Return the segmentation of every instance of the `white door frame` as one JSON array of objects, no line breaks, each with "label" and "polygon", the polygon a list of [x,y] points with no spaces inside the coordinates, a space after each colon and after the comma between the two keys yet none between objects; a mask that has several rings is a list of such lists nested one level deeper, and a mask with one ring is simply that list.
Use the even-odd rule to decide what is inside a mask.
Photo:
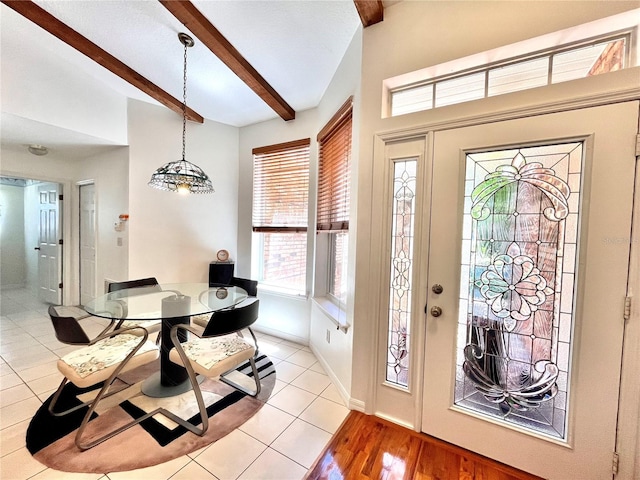
[{"label": "white door frame", "polygon": [[640,383],[638,379],[640,375],[640,132],[637,139],[636,158],[636,170],[631,242],[628,295],[631,299],[629,317],[626,321],[624,339],[618,419],[618,429],[616,451],[625,461],[620,462],[618,466],[618,478],[637,480],[640,476]]},{"label": "white door frame", "polygon": [[[430,144],[429,137],[432,132],[456,128],[550,113],[573,110],[640,99],[640,87],[631,91],[615,92],[605,96],[511,110],[488,117],[478,117],[470,116],[449,121],[429,123],[376,134],[374,138],[373,162],[376,170],[374,177],[380,187],[382,178],[381,169],[386,169],[386,148],[390,143],[412,139],[424,139],[425,146]],[[640,294],[636,293],[637,299],[633,302],[624,338],[625,353],[623,360],[620,398],[618,452],[627,459],[635,457],[634,465],[621,463],[618,478],[636,480],[634,468],[640,471],[640,428],[640,385],[636,382],[640,375],[640,359],[637,354],[640,349]],[[391,390],[381,382],[380,364],[385,353],[378,348],[388,326],[379,324],[371,338],[372,359],[369,372],[370,386],[364,410],[420,432],[422,395],[421,389],[413,389],[403,403],[412,405],[413,409],[405,410],[401,416],[390,410],[384,405],[385,391]],[[640,173],[637,171],[634,216],[632,222],[634,237],[632,241],[632,258],[635,262],[630,272],[630,287],[632,292],[640,292],[640,267],[634,267],[640,263]],[[414,348],[413,375],[422,375],[423,354]],[[372,239],[371,251],[383,252],[379,247],[385,244],[384,229],[377,229],[379,235]],[[415,341],[424,343],[424,322],[418,322],[413,331]],[[370,313],[380,322],[387,322],[379,304],[371,304]],[[426,285],[415,285],[420,291],[414,293],[426,305]],[[381,289],[387,288],[380,284],[380,273],[374,273],[371,285]],[[371,220],[380,227],[380,218]],[[423,155],[428,153],[428,146]]]}]

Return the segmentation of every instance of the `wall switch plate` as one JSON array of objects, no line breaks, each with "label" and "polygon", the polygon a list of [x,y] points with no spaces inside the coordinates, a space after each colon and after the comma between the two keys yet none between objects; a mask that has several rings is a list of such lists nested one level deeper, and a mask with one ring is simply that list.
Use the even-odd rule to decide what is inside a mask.
[{"label": "wall switch plate", "polygon": [[117,237],[117,246],[121,247],[122,245],[123,247],[123,242],[122,237]]}]

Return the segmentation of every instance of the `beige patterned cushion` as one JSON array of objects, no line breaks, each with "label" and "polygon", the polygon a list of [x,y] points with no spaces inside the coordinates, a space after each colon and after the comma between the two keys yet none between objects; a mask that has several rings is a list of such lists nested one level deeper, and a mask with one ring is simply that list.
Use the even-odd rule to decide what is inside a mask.
[{"label": "beige patterned cushion", "polygon": [[[201,338],[195,337],[188,341],[181,344],[184,351],[191,363],[195,372],[210,377],[217,376],[227,371],[252,357],[255,352],[254,347],[236,334],[208,338]],[[175,348],[170,351],[170,360],[178,364],[183,365],[178,353]]]},{"label": "beige patterned cushion", "polygon": [[[128,334],[122,334],[102,340],[91,346],[84,347],[67,354],[58,361],[58,369],[73,383],[80,387],[90,386],[107,379],[118,365],[123,361],[126,356],[141,340],[139,336]],[[159,348],[152,342],[147,340],[124,368],[123,372],[154,360],[159,357]]]},{"label": "beige patterned cushion", "polygon": [[205,327],[211,318],[212,314],[199,314],[201,315],[196,315],[191,317],[191,321],[195,324],[200,326]]},{"label": "beige patterned cushion", "polygon": [[[122,324],[120,328],[126,328],[135,327],[139,326],[144,328],[150,333],[152,333],[161,330],[161,320],[125,320]],[[141,336],[143,332],[139,330],[134,330],[128,333],[135,335]]]}]

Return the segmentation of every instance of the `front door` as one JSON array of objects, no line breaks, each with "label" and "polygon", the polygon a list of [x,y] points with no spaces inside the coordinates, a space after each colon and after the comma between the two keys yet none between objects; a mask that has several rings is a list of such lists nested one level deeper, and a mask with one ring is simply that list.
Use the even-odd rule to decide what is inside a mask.
[{"label": "front door", "polygon": [[545,478],[563,480],[611,479],[615,441],[630,236],[639,102],[618,104],[438,132],[434,134],[431,184],[429,256],[425,264],[428,284],[422,422],[422,430],[426,433]]},{"label": "front door", "polygon": [[62,241],[60,219],[60,195],[61,189],[59,184],[45,183],[38,186],[39,220],[38,244],[39,254],[38,266],[39,288],[39,298],[46,302],[57,305],[61,304],[62,254]]}]

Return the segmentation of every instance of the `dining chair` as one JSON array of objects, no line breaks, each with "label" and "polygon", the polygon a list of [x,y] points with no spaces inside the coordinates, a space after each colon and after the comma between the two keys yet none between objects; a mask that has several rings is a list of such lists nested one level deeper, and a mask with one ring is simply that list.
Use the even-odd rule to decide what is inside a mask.
[{"label": "dining chair", "polygon": [[[88,409],[76,433],[75,444],[81,450],[87,450],[133,426],[142,420],[137,419],[88,442],[83,441],[82,436],[98,404],[102,399],[119,392],[124,388],[109,391],[112,384],[120,374],[137,367],[155,361],[159,356],[159,347],[148,339],[148,332],[140,326],[111,329],[113,322],[95,338],[90,339],[76,318],[58,315],[54,306],[50,306],[48,310],[54,329],[56,338],[63,343],[82,347],[58,359],[57,368],[64,377],[48,406],[48,412],[57,417],[63,416],[84,407]],[[102,384],[97,396],[93,399],[59,412],[54,410],[65,386],[69,382],[81,389]]]},{"label": "dining chair", "polygon": [[[253,298],[257,297],[258,285],[258,281],[233,276],[229,285],[239,287],[245,290],[250,298],[246,300],[251,302]],[[192,318],[192,322],[202,327],[206,327],[210,317],[206,315],[199,315]],[[254,342],[255,348],[255,356],[259,355],[259,348],[256,336],[251,327],[247,327],[247,328]]]},{"label": "dining chair", "polygon": [[[255,347],[236,333],[255,322],[258,317],[259,299],[253,301],[232,309],[221,310],[213,313],[209,321],[202,332],[190,324],[179,324],[172,327],[170,335],[173,346],[169,355],[169,360],[186,368],[198,405],[202,424],[200,428],[182,419],[178,422],[196,435],[202,435],[208,430],[208,416],[196,374],[211,378],[219,377],[220,380],[240,391],[255,397],[260,393],[261,387],[260,380],[254,358]],[[252,373],[247,377],[252,377],[255,384],[255,390],[251,390],[226,376],[248,360]],[[181,344],[179,337],[180,330],[185,330],[191,333],[190,338]]]},{"label": "dining chair", "polygon": [[[148,293],[155,290],[160,291],[162,290],[156,278],[154,277],[147,277],[149,278],[138,279],[119,282],[112,282],[108,284],[107,293],[111,293],[126,290],[147,287],[139,293]],[[147,330],[150,333],[159,332],[161,329],[161,320],[121,320],[115,328],[120,328],[140,326]],[[135,290],[129,290],[126,296],[136,296]],[[156,339],[156,343],[159,343],[160,339],[160,335],[158,335]]]}]

